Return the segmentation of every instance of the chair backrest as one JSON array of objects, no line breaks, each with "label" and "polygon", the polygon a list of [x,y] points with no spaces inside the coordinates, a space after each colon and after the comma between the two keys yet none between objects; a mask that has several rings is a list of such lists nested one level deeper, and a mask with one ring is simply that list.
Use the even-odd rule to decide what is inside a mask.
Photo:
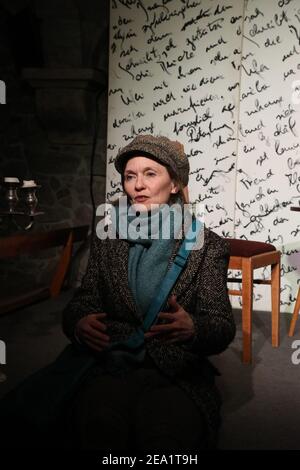
[{"label": "chair backrest", "polygon": [[37,253],[42,250],[58,247],[62,247],[62,251],[54,274],[50,284],[41,286],[31,286],[24,291],[23,286],[17,286],[22,288],[17,288],[12,295],[3,296],[0,300],[0,315],[7,313],[16,309],[50,297],[54,297],[58,296],[64,283],[69,268],[72,255],[72,250],[74,242],[84,241],[87,237],[89,226],[82,226],[59,229],[47,232],[19,235],[0,239],[0,258],[4,259],[16,257],[26,254]]},{"label": "chair backrest", "polygon": [[71,233],[74,241],[73,242],[81,241],[85,239],[87,235],[89,226],[88,225],[75,227],[65,228],[46,232],[23,234],[1,238],[0,239],[0,259],[15,257],[21,255],[39,251],[44,249],[61,246],[65,246]]}]

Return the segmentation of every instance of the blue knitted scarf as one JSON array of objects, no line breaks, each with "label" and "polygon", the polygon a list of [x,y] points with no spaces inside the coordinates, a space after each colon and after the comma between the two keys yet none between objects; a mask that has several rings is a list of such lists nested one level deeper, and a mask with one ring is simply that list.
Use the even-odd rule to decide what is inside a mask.
[{"label": "blue knitted scarf", "polygon": [[[137,214],[134,210],[130,211],[130,206],[127,214],[120,214],[117,211],[118,231],[119,235],[128,240],[130,244],[129,252],[128,269],[129,286],[132,292],[138,308],[141,317],[144,317],[161,283],[167,272],[168,264],[174,246],[176,234],[180,231],[182,223],[182,218],[181,211],[170,211],[170,206],[164,204],[162,205],[157,205],[154,210],[145,211]],[[121,217],[127,217],[127,235],[122,228]]]},{"label": "blue knitted scarf", "polygon": [[[167,273],[169,260],[171,256],[175,241],[182,228],[182,204],[180,199],[176,209],[170,211],[169,205],[157,205],[154,210],[142,212],[138,214],[128,205],[126,210],[119,210],[119,205],[115,206],[115,216],[112,223],[116,225],[116,230],[120,238],[127,239],[130,245],[129,249],[128,272],[129,286],[133,294],[140,317],[144,318],[153,299],[158,291],[162,281]],[[124,373],[137,364],[142,362],[145,356],[145,346],[134,351],[112,350],[107,356],[106,369],[113,373]]]}]

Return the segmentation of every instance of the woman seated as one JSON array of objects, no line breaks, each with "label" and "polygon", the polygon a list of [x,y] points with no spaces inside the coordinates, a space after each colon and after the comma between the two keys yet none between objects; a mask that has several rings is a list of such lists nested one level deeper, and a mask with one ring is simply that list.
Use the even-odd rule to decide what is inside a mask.
[{"label": "woman seated", "polygon": [[[163,136],[139,135],[120,151],[115,160],[115,168],[121,175],[126,204],[122,206],[120,200],[112,206],[114,214],[106,237],[100,225],[92,244],[88,266],[80,288],[66,308],[63,317],[63,329],[74,345],[83,347],[95,360],[78,391],[72,405],[75,445],[82,449],[104,450],[171,451],[197,450],[215,447],[220,419],[220,397],[214,382],[217,371],[206,358],[225,350],[235,336],[235,326],[227,289],[228,247],[226,241],[206,228],[200,232],[179,277],[172,288],[166,304],[148,330],[143,332],[145,319],[182,244],[186,233],[186,211],[182,210],[186,204],[185,191],[189,177],[189,162],[182,145]],[[176,204],[175,217],[170,217],[170,210]]]}]

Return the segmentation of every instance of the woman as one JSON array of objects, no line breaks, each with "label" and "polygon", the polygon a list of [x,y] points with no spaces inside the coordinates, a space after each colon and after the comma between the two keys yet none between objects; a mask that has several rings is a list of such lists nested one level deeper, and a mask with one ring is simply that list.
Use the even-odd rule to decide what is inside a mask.
[{"label": "woman", "polygon": [[[164,210],[174,202],[185,204],[184,188],[188,185],[189,163],[181,144],[160,136],[145,135],[137,137],[119,152],[114,165],[121,176],[129,208],[139,209],[141,219],[147,229],[139,239],[122,233],[118,209],[116,219],[117,237],[101,240],[96,237],[93,242],[87,270],[81,286],[64,312],[63,323],[64,332],[74,343],[84,345],[97,359],[75,400],[73,416],[79,446],[83,449],[130,449],[148,451],[181,451],[215,447],[219,420],[220,397],[214,383],[216,371],[206,357],[224,351],[236,334],[226,283],[229,254],[226,241],[205,228],[203,247],[190,252],[187,263],[172,290],[166,308],[159,314],[156,322],[146,333],[139,349],[125,352],[111,346],[125,341],[141,327],[143,319],[179,249],[183,239],[176,238],[184,221],[175,217],[168,238],[162,238],[161,230],[165,223]],[[162,216],[158,225],[158,236],[153,237],[147,228],[159,212]]]}]

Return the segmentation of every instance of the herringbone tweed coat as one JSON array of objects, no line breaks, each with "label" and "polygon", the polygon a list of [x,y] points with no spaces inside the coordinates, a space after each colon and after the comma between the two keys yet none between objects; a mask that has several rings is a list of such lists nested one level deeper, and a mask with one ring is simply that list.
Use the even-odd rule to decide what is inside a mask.
[{"label": "herringbone tweed coat", "polygon": [[[204,235],[204,244],[200,250],[191,251],[187,263],[170,294],[177,294],[177,301],[192,317],[196,330],[196,338],[192,345],[188,345],[176,343],[165,345],[156,338],[147,339],[146,347],[149,354],[160,370],[184,389],[201,409],[206,419],[209,432],[209,445],[213,446],[216,438],[219,420],[220,396],[214,384],[215,370],[207,360],[207,356],[220,353],[225,350],[235,336],[235,326],[226,283],[229,255],[227,242],[213,232],[205,228]],[[107,312],[107,330],[112,342],[124,340],[142,324],[128,281],[128,265],[129,243],[122,239],[114,239],[99,240],[96,236],[92,243],[88,267],[81,286],[76,292],[74,297],[65,310],[63,317],[63,328],[66,335],[74,342],[74,328],[79,319],[88,313]],[[176,240],[174,249],[169,262],[170,267],[182,240]]]}]

